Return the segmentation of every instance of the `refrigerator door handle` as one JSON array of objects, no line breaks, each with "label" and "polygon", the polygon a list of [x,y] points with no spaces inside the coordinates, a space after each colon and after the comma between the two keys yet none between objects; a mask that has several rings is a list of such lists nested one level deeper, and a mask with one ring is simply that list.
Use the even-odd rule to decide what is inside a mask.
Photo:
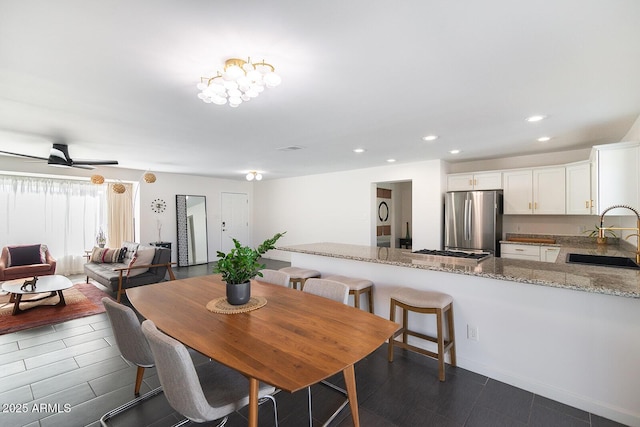
[{"label": "refrigerator door handle", "polygon": [[472,225],[472,208],[473,200],[469,198],[468,202],[467,219],[468,224],[467,227],[467,234],[468,232],[467,240],[471,240],[472,232],[473,234]]},{"label": "refrigerator door handle", "polygon": [[463,239],[466,240],[470,240],[470,202],[472,202],[468,199],[465,199],[464,209],[463,224]]}]

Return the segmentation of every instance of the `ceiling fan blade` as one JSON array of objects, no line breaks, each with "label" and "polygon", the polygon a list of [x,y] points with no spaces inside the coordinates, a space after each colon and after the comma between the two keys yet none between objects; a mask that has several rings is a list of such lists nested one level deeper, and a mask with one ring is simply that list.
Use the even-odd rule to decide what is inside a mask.
[{"label": "ceiling fan blade", "polygon": [[117,165],[119,161],[113,160],[72,160],[72,164],[73,166],[82,165]]},{"label": "ceiling fan blade", "polygon": [[73,160],[69,155],[68,150],[68,146],[65,144],[54,143],[50,152],[50,156],[47,162],[51,165],[66,166],[83,166],[106,165],[117,165],[119,161],[111,160]]},{"label": "ceiling fan blade", "polygon": [[16,153],[0,150],[0,153],[2,153],[15,156],[28,158],[46,161],[49,159],[47,158],[46,158],[35,156],[24,154]]},{"label": "ceiling fan blade", "polygon": [[95,169],[93,166],[108,165],[118,165],[118,161],[114,160],[74,160],[69,156],[67,144],[54,143],[50,151],[49,157],[46,158],[24,154],[16,153],[0,150],[0,153],[21,157],[29,158],[39,160],[46,161],[49,165],[59,167],[73,167],[90,170]]}]

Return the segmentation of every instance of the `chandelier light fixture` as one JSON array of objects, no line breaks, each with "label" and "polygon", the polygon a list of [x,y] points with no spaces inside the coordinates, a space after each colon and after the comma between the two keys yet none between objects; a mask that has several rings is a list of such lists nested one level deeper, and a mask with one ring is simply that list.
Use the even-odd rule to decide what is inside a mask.
[{"label": "chandelier light fixture", "polygon": [[201,92],[197,95],[202,101],[219,105],[227,104],[232,107],[237,107],[242,103],[255,98],[267,88],[277,87],[281,82],[281,77],[276,73],[273,65],[264,62],[252,63],[249,57],[247,61],[235,58],[225,61],[224,71],[212,77],[201,77],[201,82],[196,86]]},{"label": "chandelier light fixture", "polygon": [[247,173],[246,178],[248,181],[253,181],[254,179],[257,181],[263,180],[262,179],[263,177],[261,173],[254,171],[249,171],[251,172]]}]

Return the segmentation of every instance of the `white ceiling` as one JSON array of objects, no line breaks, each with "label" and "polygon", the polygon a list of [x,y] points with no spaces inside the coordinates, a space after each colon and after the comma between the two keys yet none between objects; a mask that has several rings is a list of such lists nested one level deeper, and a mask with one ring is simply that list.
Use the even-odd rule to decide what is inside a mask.
[{"label": "white ceiling", "polygon": [[[268,179],[385,165],[390,157],[400,163],[441,158],[453,162],[575,149],[620,141],[640,114],[640,0],[546,0],[529,2],[506,0],[405,0],[397,2],[373,0],[310,1],[144,0],[1,0],[0,5],[0,149],[47,157],[51,142],[67,142],[72,158],[117,159],[121,167],[239,179],[249,170],[260,170]],[[284,82],[236,109],[200,102],[196,85],[208,71],[221,69],[226,59],[236,57],[272,62]],[[545,114],[548,119],[532,125],[524,120],[531,114]],[[422,135],[439,134],[435,142],[423,142]],[[278,147],[301,146],[303,150],[279,152]],[[553,137],[548,143],[535,141],[543,134]],[[351,152],[356,146],[368,150],[361,155]],[[455,156],[447,152],[453,148],[463,152]]]}]

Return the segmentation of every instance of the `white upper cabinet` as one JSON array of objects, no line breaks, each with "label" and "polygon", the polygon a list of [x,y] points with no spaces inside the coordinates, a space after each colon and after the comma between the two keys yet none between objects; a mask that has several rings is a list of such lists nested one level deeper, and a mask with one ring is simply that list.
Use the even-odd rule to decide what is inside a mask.
[{"label": "white upper cabinet", "polygon": [[595,213],[594,201],[591,192],[591,185],[592,181],[591,176],[591,161],[582,162],[566,165],[566,215],[590,215]]},{"label": "white upper cabinet", "polygon": [[493,190],[502,189],[502,172],[485,172],[483,173],[459,174],[452,174],[447,176],[447,191],[461,191],[484,190]]},{"label": "white upper cabinet", "polygon": [[533,178],[534,214],[565,214],[565,167],[555,167],[555,168],[533,169]]},{"label": "white upper cabinet", "polygon": [[565,214],[565,167],[554,167],[552,168],[543,168],[516,170],[503,172],[504,194],[504,214]]},{"label": "white upper cabinet", "polygon": [[515,170],[509,171],[503,173],[504,194],[503,202],[504,210],[504,214],[533,214],[533,179],[531,170]]},{"label": "white upper cabinet", "polygon": [[[596,214],[601,214],[603,210],[613,205],[628,205],[636,209],[640,208],[640,185],[639,181],[640,151],[640,143],[636,142],[628,143],[629,142],[594,146],[597,175],[597,209]],[[632,211],[625,209],[615,209],[608,212],[608,215],[634,215]]]}]

